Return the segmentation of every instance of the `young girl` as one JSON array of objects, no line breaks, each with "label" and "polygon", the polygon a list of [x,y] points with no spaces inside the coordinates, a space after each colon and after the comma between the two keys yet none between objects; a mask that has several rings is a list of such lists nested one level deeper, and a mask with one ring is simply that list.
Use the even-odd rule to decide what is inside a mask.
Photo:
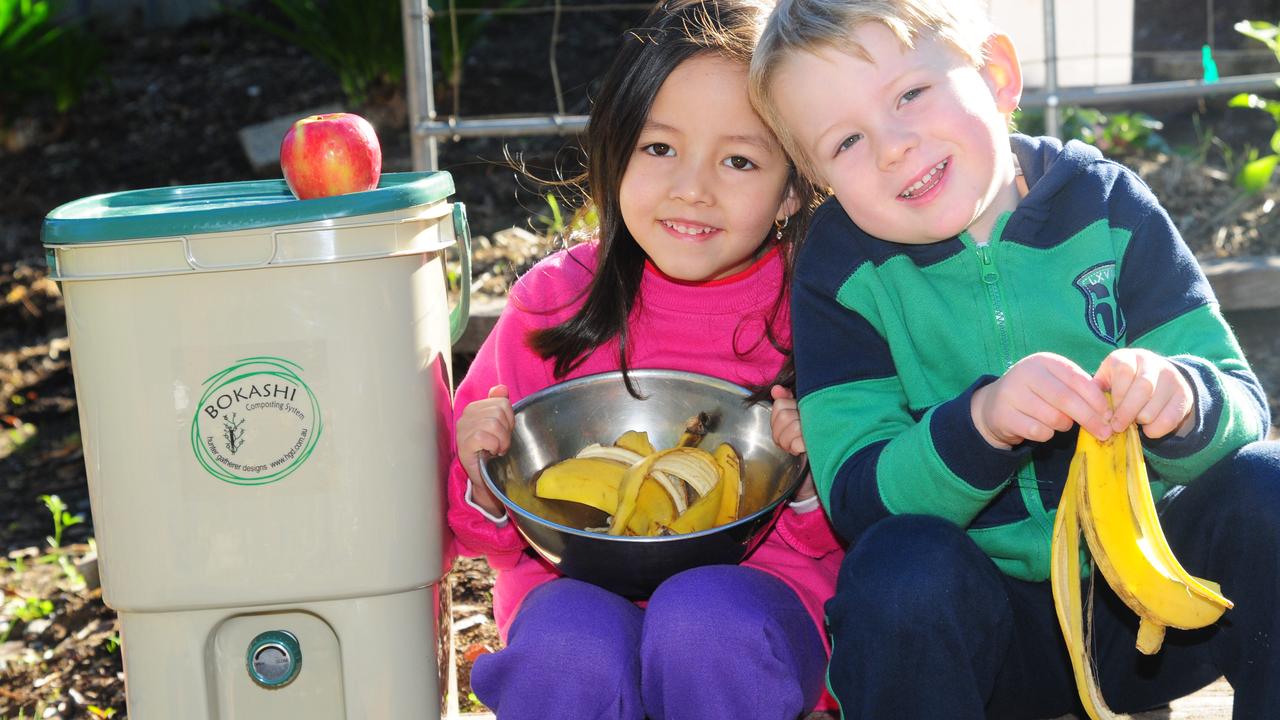
[{"label": "young girl", "polygon": [[643,607],[595,586],[560,576],[528,548],[480,477],[476,458],[480,449],[499,454],[507,450],[513,426],[512,401],[573,377],[621,369],[663,368],[712,374],[774,396],[774,440],[791,452],[803,451],[794,399],[770,379],[786,377],[790,333],[786,291],[792,247],[815,193],[800,181],[778,143],[749,105],[746,81],[751,45],[768,9],[754,0],[674,0],[656,7],[641,29],[628,32],[594,106],[586,138],[586,182],[600,222],[596,239],[551,255],[519,279],[504,312],[457,391],[456,459],[450,477],[448,518],[461,553],[484,555],[497,572],[493,611],[507,648],[477,660],[470,679],[475,693],[504,720],[571,718],[754,718],[792,720],[822,702],[827,655],[822,627],[823,602],[832,595],[842,552],[808,485],[756,551],[739,566],[708,566],[680,573],[662,584]]}]

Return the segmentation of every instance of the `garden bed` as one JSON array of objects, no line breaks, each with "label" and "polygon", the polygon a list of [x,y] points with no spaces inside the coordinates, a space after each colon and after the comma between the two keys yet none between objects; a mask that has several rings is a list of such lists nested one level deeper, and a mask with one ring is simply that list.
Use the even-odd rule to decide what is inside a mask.
[{"label": "garden bed", "polygon": [[[59,203],[96,193],[161,185],[243,180],[255,176],[235,137],[241,127],[343,100],[335,78],[314,59],[274,39],[250,34],[226,20],[212,20],[172,33],[139,33],[113,41],[108,71],[113,84],[96,86],[71,116],[40,108],[0,129],[0,134],[0,275],[0,558],[0,581],[10,630],[0,649],[0,718],[18,715],[68,718],[125,717],[117,621],[92,585],[89,539],[93,536],[61,296],[42,266],[38,235],[41,218]],[[1280,227],[1275,226],[1277,191],[1242,196],[1224,168],[1174,155],[1132,156],[1131,163],[1162,198],[1208,271],[1249,356],[1275,400],[1280,397],[1280,260]],[[561,138],[478,140],[442,144],[442,166],[454,175],[458,199],[467,203],[476,242],[474,271],[478,287],[473,324],[459,349],[459,369],[481,339],[513,279],[559,243],[543,234],[546,204],[537,188],[519,180],[502,155],[507,145],[541,168],[573,162]],[[550,80],[543,75],[546,33],[525,21],[495,24],[477,46],[478,57],[500,56],[496,70],[476,61],[462,105],[471,112],[549,112],[555,109]],[[490,610],[492,577],[483,562],[466,561],[452,572],[454,617],[464,626],[456,640],[460,709],[480,709],[468,698],[470,662],[499,645]],[[561,68],[571,68],[569,112],[586,112],[589,78],[596,76],[633,12],[592,14],[587,28],[559,50]],[[389,170],[411,169],[402,98],[393,94],[359,111],[378,122]],[[58,494],[85,522],[68,527],[57,548],[51,547],[52,518],[38,496]],[[1218,111],[1218,121],[1235,127],[1244,116]],[[523,232],[499,232],[515,225]]]}]

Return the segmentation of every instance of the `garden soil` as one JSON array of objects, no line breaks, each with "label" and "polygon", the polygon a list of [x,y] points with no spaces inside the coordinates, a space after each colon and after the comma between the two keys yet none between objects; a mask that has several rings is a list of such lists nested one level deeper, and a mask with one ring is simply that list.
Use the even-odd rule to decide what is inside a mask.
[{"label": "garden soil", "polygon": [[[325,66],[297,49],[221,18],[166,32],[141,32],[111,40],[104,76],[73,111],[63,116],[41,105],[18,115],[0,113],[0,559],[0,587],[18,619],[0,630],[0,717],[126,717],[117,621],[97,588],[93,536],[61,295],[44,270],[38,236],[42,217],[60,203],[104,191],[258,178],[241,151],[236,132],[248,125],[344,102],[336,79]],[[541,187],[514,171],[508,157],[518,158],[543,178],[575,173],[581,157],[565,137],[481,139],[442,143],[440,167],[454,174],[458,200],[466,202],[477,243],[475,272],[487,294],[499,297],[514,278],[558,242],[544,237],[549,209]],[[1201,258],[1273,254],[1280,251],[1274,192],[1242,197],[1231,185],[1230,172],[1170,155],[1145,155],[1131,160],[1164,201]],[[539,15],[493,20],[469,54],[459,104],[465,115],[554,113],[559,106],[549,64],[550,19]],[[564,113],[587,113],[593,86],[622,31],[641,16],[637,10],[567,13],[555,46]],[[469,667],[477,656],[500,647],[490,610],[492,577],[484,562],[465,560],[449,576],[454,617],[464,629],[455,638],[461,709],[482,709],[469,695]],[[394,86],[353,110],[373,120],[383,141],[386,171],[412,170],[403,89]],[[1280,394],[1280,350],[1263,339],[1253,360],[1273,394]],[[41,495],[58,495],[83,522],[67,527],[54,547],[54,524]],[[1207,107],[1205,117],[1236,133],[1257,121]],[[1166,107],[1162,111],[1183,116],[1196,108]],[[440,89],[442,111],[450,108],[450,93]]]}]

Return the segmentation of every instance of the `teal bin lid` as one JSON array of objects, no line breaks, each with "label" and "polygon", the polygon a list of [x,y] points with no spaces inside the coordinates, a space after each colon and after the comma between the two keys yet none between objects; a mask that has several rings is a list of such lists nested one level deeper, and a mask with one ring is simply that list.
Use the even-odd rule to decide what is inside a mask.
[{"label": "teal bin lid", "polygon": [[222,232],[285,225],[395,211],[445,200],[454,192],[452,177],[448,172],[407,172],[383,174],[375,190],[307,200],[297,200],[283,180],[258,180],[143,189],[91,196],[63,204],[46,215],[41,236],[43,245],[69,245]]}]

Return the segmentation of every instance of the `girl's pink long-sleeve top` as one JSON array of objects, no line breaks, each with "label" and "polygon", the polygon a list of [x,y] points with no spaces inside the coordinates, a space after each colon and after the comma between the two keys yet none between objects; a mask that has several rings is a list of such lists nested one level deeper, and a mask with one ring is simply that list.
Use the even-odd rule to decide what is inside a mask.
[{"label": "girl's pink long-sleeve top", "polygon": [[[686,284],[667,278],[650,265],[645,269],[638,302],[629,325],[630,366],[698,372],[747,386],[770,382],[784,360],[764,334],[784,279],[778,253],[770,252],[749,268],[731,277],[705,284]],[[526,342],[529,331],[555,325],[569,318],[583,300],[596,263],[596,244],[583,243],[544,259],[516,282],[506,307],[456,391],[455,420],[469,403],[486,397],[492,385],[507,385],[511,402],[563,380],[618,369],[616,339],[598,349],[564,378],[553,377],[553,362],[537,355]],[[447,517],[459,554],[484,555],[495,572],[494,616],[503,639],[521,600],[531,589],[561,575],[532,553],[510,520],[500,527],[463,500],[469,479],[456,457],[456,439],[449,480]],[[768,536],[743,564],[773,574],[791,587],[808,609],[823,636],[823,603],[832,596],[843,552],[821,508],[802,513],[787,507]],[[785,305],[778,315],[775,332],[789,343],[789,327]]]}]

